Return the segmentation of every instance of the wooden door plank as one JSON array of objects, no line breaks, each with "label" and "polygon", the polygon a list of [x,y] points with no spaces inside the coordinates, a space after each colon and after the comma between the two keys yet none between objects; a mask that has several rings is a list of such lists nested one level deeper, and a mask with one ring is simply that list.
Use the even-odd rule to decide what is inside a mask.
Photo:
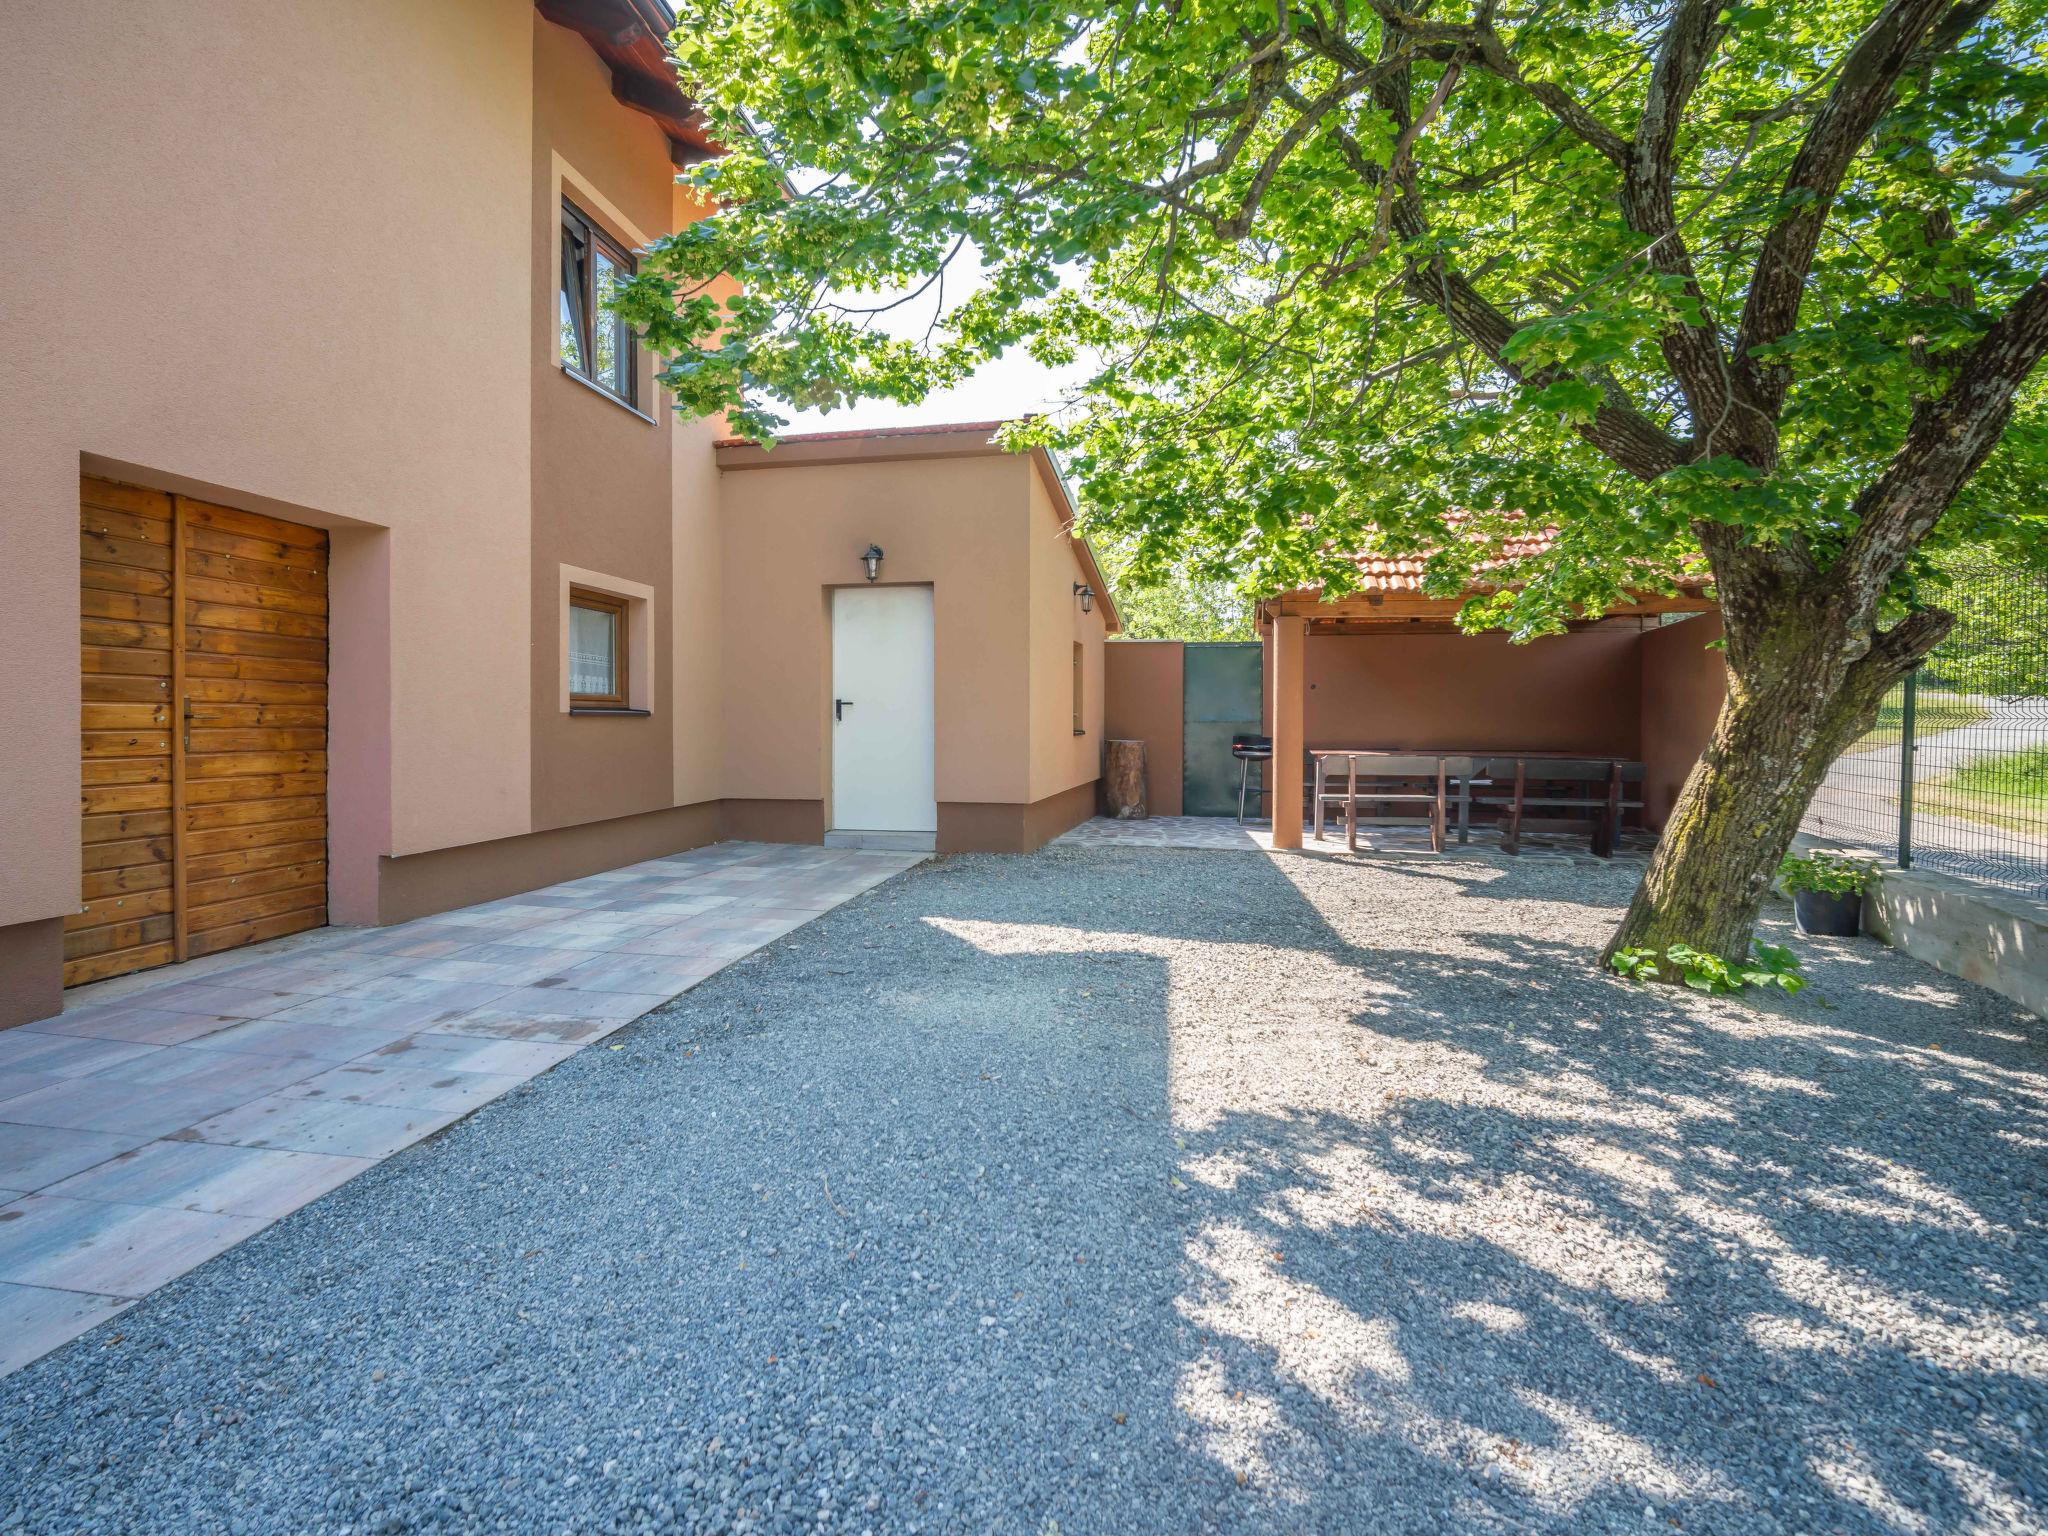
[{"label": "wooden door plank", "polygon": [[188,523],[194,527],[240,534],[266,542],[273,542],[317,551],[324,556],[328,543],[328,535],[325,530],[226,507],[194,498],[181,498]]},{"label": "wooden door plank", "polygon": [[324,842],[327,827],[324,818],[308,818],[290,822],[261,823],[251,826],[224,828],[186,834],[184,838],[189,856],[318,840]]},{"label": "wooden door plank", "polygon": [[182,587],[186,578],[184,556],[187,537],[187,516],[181,498],[171,497],[171,511],[173,592],[171,600],[173,632],[172,697],[180,702],[181,719],[170,741],[171,776],[173,932],[173,958],[179,962],[188,958],[189,903],[186,892],[186,804],[187,754],[190,748],[189,702],[185,688],[188,653],[186,630],[188,604]]},{"label": "wooden door plank", "polygon": [[188,810],[198,807],[243,802],[254,798],[285,799],[313,796],[324,797],[326,786],[326,774],[309,773],[258,775],[237,779],[187,782],[186,801]]},{"label": "wooden door plank", "polygon": [[108,839],[84,845],[81,850],[82,867],[84,871],[99,873],[125,868],[151,868],[161,865],[168,868],[171,862],[172,840],[167,830],[160,834]]},{"label": "wooden door plank", "polygon": [[71,931],[67,924],[65,951],[67,958],[109,954],[116,951],[136,949],[161,943],[169,947],[173,922],[168,914],[158,914]]},{"label": "wooden door plank", "polygon": [[202,727],[195,724],[189,734],[188,749],[195,753],[226,753],[292,751],[325,751],[327,733],[321,728],[259,727],[243,729]]},{"label": "wooden door plank", "polygon": [[146,810],[109,814],[85,815],[83,822],[84,845],[89,848],[97,844],[146,837],[169,837],[171,821],[168,810]]},{"label": "wooden door plank", "polygon": [[158,571],[91,560],[81,560],[81,591],[117,593],[126,592],[168,599],[172,586],[168,569]]},{"label": "wooden door plank", "polygon": [[233,566],[240,567],[244,561],[281,566],[308,572],[324,573],[326,566],[325,549],[287,543],[280,540],[245,536],[218,529],[194,526],[187,529],[188,547],[211,554],[229,557]]},{"label": "wooden door plank", "polygon": [[81,518],[81,532],[93,536],[167,545],[171,542],[170,524],[160,519],[139,516],[131,513],[97,508],[83,508]]},{"label": "wooden door plank", "polygon": [[171,733],[166,730],[86,730],[81,733],[82,754],[83,758],[161,758],[171,747]]},{"label": "wooden door plank", "polygon": [[186,806],[184,826],[193,832],[218,829],[222,827],[254,825],[277,821],[310,820],[324,815],[325,801],[318,795],[278,800],[267,795],[221,804]]},{"label": "wooden door plank", "polygon": [[[257,874],[231,874],[222,881],[211,881],[206,888],[225,892],[225,899],[195,906],[189,920],[195,934],[206,934],[262,918],[275,918],[286,911],[299,911],[326,899],[328,865],[320,864],[289,864]],[[243,884],[284,883],[266,891],[242,889]],[[130,899],[147,902],[147,895]]]},{"label": "wooden door plank", "polygon": [[101,562],[118,566],[129,566],[145,571],[169,572],[171,553],[168,546],[81,531],[81,555],[84,562]]},{"label": "wooden door plank", "polygon": [[166,730],[170,723],[170,709],[162,702],[104,703],[86,699],[82,707],[82,726],[86,732],[105,731],[153,727]]},{"label": "wooden door plank", "polygon": [[254,848],[236,848],[214,853],[194,852],[188,862],[188,881],[201,881],[244,872],[268,869],[291,864],[318,861],[324,862],[326,849],[323,830],[321,837]]},{"label": "wooden door plank", "polygon": [[110,953],[66,959],[63,971],[63,985],[68,988],[168,963],[172,956],[172,945],[167,941]]},{"label": "wooden door plank", "polygon": [[327,915],[323,889],[313,893],[316,904],[300,910],[252,922],[243,923],[193,936],[192,953],[197,956],[276,938],[327,925]]},{"label": "wooden door plank", "polygon": [[151,624],[168,623],[170,616],[170,601],[168,596],[150,595],[134,592],[111,591],[94,588],[81,588],[81,615],[104,619],[139,621]]},{"label": "wooden door plank", "polygon": [[236,583],[256,582],[269,590],[324,595],[328,592],[325,572],[242,558],[196,549],[188,549],[185,564],[188,575]]},{"label": "wooden door plank", "polygon": [[85,787],[81,793],[81,815],[88,818],[109,814],[136,811],[162,810],[169,812],[169,788],[167,783],[143,784]]},{"label": "wooden door plank", "polygon": [[171,519],[170,499],[167,493],[83,474],[80,483],[80,502],[82,511],[87,508],[128,513],[167,523]]},{"label": "wooden door plank", "polygon": [[188,572],[184,584],[185,596],[197,602],[324,616],[328,610],[327,598],[323,593],[284,589],[249,580],[231,580],[195,575]]}]

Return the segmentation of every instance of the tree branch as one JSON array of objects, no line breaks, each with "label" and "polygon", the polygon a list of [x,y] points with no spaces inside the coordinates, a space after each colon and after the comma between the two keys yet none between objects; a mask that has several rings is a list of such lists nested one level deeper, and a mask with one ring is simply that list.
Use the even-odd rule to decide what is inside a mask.
[{"label": "tree branch", "polygon": [[[1640,122],[1624,166],[1622,206],[1630,228],[1649,240],[1643,254],[1654,270],[1678,280],[1700,318],[1673,326],[1660,336],[1660,348],[1684,394],[1702,454],[1725,447],[1766,470],[1776,461],[1777,434],[1771,420],[1738,415],[1730,370],[1678,223],[1673,194],[1675,145],[1685,109],[1725,31],[1719,0],[1679,0],[1658,49]],[[1725,431],[1730,441],[1717,442]]]},{"label": "tree branch", "polygon": [[1755,350],[1781,340],[1795,328],[1806,281],[1825,224],[1847,170],[1891,100],[1896,82],[1916,60],[1922,41],[1945,9],[1969,7],[1975,0],[1891,0],[1843,60],[1832,91],[1812,123],[1791,167],[1780,200],[1786,211],[1765,237],[1751,280],[1738,335],[1735,368],[1746,399],[1774,421],[1790,382],[1789,369],[1754,358]]},{"label": "tree branch", "polygon": [[2048,274],[2033,283],[1971,350],[1946,392],[1919,413],[1891,464],[1858,498],[1852,510],[1859,523],[1830,574],[1849,600],[1851,614],[1866,619],[1874,613],[1887,585],[1912,549],[1929,533],[1966,482],[1995,447],[2010,418],[2019,387],[2048,352]]}]

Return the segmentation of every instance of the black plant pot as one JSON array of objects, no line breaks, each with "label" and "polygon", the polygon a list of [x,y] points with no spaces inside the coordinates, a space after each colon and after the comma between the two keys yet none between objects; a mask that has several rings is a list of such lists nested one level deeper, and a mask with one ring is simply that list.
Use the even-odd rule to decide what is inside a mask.
[{"label": "black plant pot", "polygon": [[1809,936],[1854,937],[1860,933],[1862,898],[1860,894],[1833,894],[1809,890],[1800,890],[1793,893],[1796,923],[1800,932]]}]

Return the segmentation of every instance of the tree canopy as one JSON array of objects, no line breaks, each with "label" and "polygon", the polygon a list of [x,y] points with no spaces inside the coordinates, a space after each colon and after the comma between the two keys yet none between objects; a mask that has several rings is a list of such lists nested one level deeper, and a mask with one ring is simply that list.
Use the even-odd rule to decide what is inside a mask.
[{"label": "tree canopy", "polygon": [[[1012,346],[1094,370],[1070,408],[1018,430],[1064,450],[1097,529],[1128,541],[1139,570],[1232,571],[1253,592],[1349,584],[1348,551],[1433,549],[1435,590],[1457,592],[1492,539],[1526,518],[1560,532],[1481,616],[1535,634],[1713,555],[1788,549],[1824,569],[1872,516],[1869,494],[1964,376],[1981,342],[2039,291],[2048,177],[2036,168],[2048,119],[2044,0],[1825,0],[1800,6],[1616,0],[1215,0],[1046,4],[1027,0],[683,0],[676,40],[679,68],[729,152],[691,173],[719,214],[658,242],[623,308],[671,360],[663,379],[686,411],[728,410],[739,428],[771,438],[787,410],[878,397],[914,402]],[[2036,559],[2048,543],[2038,490],[2048,451],[2039,385],[2028,385],[1981,473],[1957,475],[1913,561],[1944,541],[1991,543]],[[1891,604],[1914,597],[1912,561],[1880,573]],[[931,321],[907,339],[879,321],[909,310]],[[961,256],[979,256],[985,281],[958,294]]]}]

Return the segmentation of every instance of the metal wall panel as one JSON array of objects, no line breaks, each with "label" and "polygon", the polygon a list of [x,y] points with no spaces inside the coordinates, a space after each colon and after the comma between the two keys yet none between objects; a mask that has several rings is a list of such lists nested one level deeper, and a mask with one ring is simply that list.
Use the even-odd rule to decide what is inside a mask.
[{"label": "metal wall panel", "polygon": [[1233,815],[1237,813],[1241,765],[1230,753],[1232,735],[1262,732],[1261,646],[1255,642],[1188,643],[1184,651],[1183,731],[1183,813],[1190,815]]}]

